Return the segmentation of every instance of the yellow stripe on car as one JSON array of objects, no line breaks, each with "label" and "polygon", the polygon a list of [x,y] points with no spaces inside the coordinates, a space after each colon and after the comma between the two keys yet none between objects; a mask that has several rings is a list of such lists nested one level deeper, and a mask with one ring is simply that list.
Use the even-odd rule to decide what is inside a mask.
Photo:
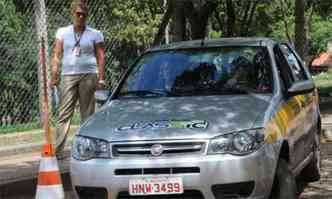
[{"label": "yellow stripe on car", "polygon": [[291,98],[288,102],[281,106],[280,110],[279,111],[275,113],[274,117],[271,118],[267,125],[265,139],[267,143],[274,143],[278,141],[279,139],[286,138],[289,136],[290,129],[292,128],[292,123],[294,120],[296,115],[301,111],[301,107],[309,98],[309,96],[301,95],[299,95]]}]

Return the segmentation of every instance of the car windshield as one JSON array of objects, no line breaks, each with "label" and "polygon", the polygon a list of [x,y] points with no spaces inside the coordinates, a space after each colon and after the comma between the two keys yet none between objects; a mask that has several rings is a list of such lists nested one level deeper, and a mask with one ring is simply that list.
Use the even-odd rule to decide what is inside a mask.
[{"label": "car windshield", "polygon": [[266,47],[257,47],[247,46],[245,47],[230,47],[210,48],[190,49],[172,50],[152,52],[143,55],[138,62],[134,65],[122,86],[119,92],[119,97],[147,97],[209,95],[241,94],[256,93],[272,93],[272,84],[271,65]]}]

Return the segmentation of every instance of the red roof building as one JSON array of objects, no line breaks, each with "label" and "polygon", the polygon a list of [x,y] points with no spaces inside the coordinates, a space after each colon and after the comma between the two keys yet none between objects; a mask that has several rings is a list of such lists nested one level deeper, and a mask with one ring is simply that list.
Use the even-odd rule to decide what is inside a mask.
[{"label": "red roof building", "polygon": [[321,53],[316,59],[315,58],[311,65],[311,68],[314,70],[328,70],[329,66],[330,67],[332,68],[332,57],[329,53],[325,52]]}]

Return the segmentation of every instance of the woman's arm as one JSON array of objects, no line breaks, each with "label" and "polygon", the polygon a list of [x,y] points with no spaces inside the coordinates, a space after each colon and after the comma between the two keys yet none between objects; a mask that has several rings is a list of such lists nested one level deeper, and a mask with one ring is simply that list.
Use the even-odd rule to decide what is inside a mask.
[{"label": "woman's arm", "polygon": [[60,71],[61,61],[63,54],[63,41],[62,41],[56,38],[53,50],[52,66],[51,70],[52,76],[52,85],[56,86],[57,85],[59,84],[60,78]]},{"label": "woman's arm", "polygon": [[99,43],[95,44],[95,51],[98,68],[99,78],[99,87],[103,87],[105,86],[104,80],[105,82],[105,56],[104,47],[104,43]]}]

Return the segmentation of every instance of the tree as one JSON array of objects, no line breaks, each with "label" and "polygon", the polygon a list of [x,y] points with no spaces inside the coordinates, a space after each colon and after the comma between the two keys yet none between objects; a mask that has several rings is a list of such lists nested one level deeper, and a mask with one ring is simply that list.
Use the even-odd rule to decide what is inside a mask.
[{"label": "tree", "polygon": [[197,39],[201,39],[207,36],[207,29],[208,21],[219,1],[199,0],[188,0],[186,1],[176,1],[175,6],[173,13],[171,26],[172,34],[172,41],[179,41]]},{"label": "tree", "polygon": [[291,18],[288,17],[289,13],[288,15],[290,8],[289,10],[290,6],[292,9],[291,3],[286,0],[278,0],[280,10],[281,16],[282,14],[282,19],[284,26],[284,31],[287,39],[290,44],[294,44],[291,32],[289,25],[290,22],[289,21]]},{"label": "tree", "polygon": [[306,19],[305,14],[305,0],[296,0],[295,3],[295,48],[298,54],[303,58],[306,56],[306,52],[305,51],[307,43],[307,34],[306,32],[308,28],[307,27]]},{"label": "tree", "polygon": [[[13,1],[0,0],[0,58],[1,62],[0,73],[0,107],[1,111],[0,116],[0,126],[13,124],[30,122],[37,118],[39,110],[38,105],[38,93],[33,91],[38,90],[38,84],[35,84],[37,77],[37,70],[33,70],[37,65],[37,53],[33,47],[29,46],[30,41],[35,41],[30,43],[36,43],[32,27],[29,25],[28,20],[32,17],[32,13],[27,9],[18,10]],[[19,4],[22,6],[31,6],[31,2],[26,4]]]},{"label": "tree", "polygon": [[182,41],[186,40],[186,22],[184,10],[184,1],[176,1],[175,7],[174,10],[172,17],[171,28],[171,39],[173,42]]},{"label": "tree", "polygon": [[159,26],[158,31],[155,37],[154,38],[153,45],[157,45],[161,44],[162,39],[164,35],[167,25],[168,25],[174,11],[175,5],[175,0],[170,0],[168,1],[167,2],[167,9],[161,21],[161,24]]},{"label": "tree", "polygon": [[208,20],[214,9],[217,5],[217,1],[192,0],[190,1],[185,1],[184,6],[184,11],[186,18],[187,18],[190,25],[190,34],[191,32],[190,39],[196,40],[194,39],[201,39],[205,37],[207,33],[207,30]]}]

